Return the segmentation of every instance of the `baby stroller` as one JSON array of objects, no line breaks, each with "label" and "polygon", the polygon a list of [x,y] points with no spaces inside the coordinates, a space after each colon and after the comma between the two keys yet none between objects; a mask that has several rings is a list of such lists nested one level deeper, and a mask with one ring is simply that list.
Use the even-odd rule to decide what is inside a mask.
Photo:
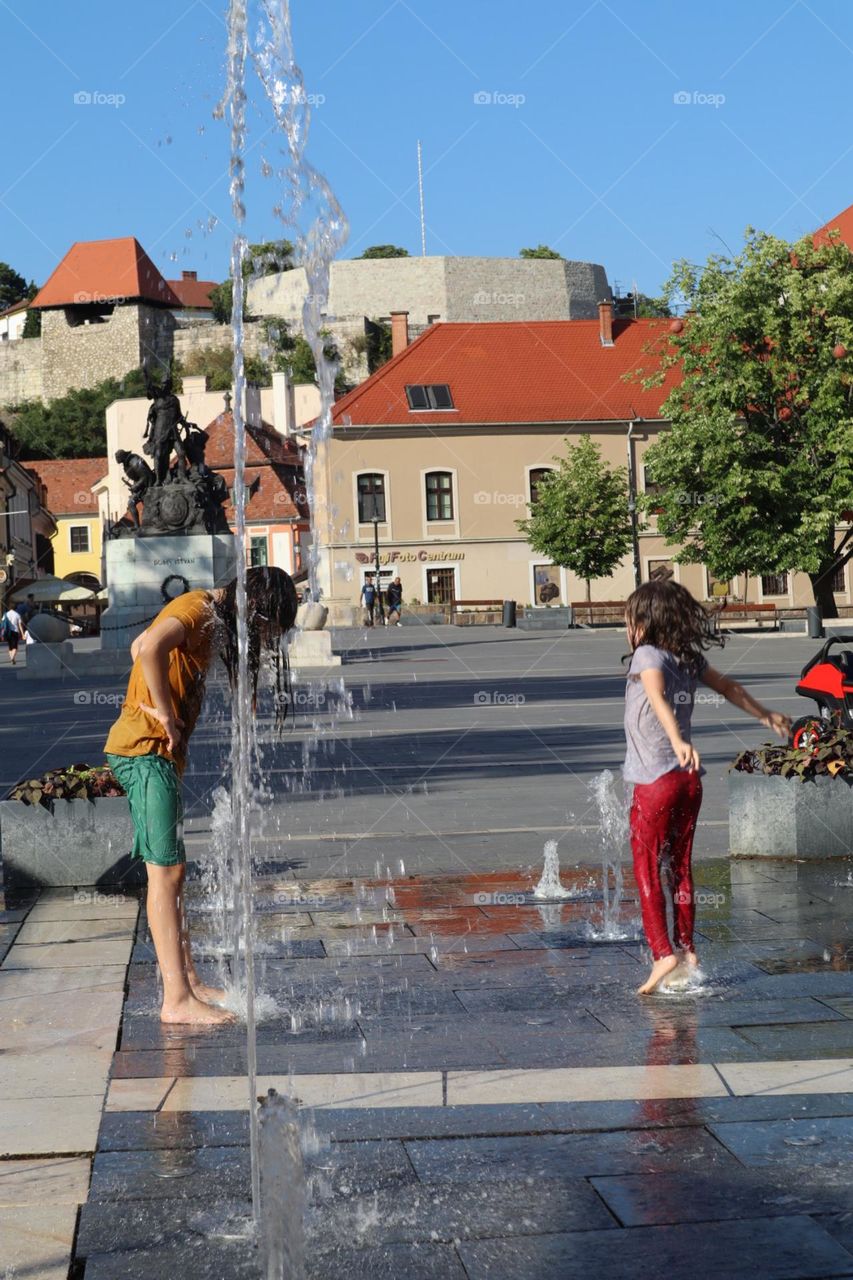
[{"label": "baby stroller", "polygon": [[819,712],[801,717],[792,724],[791,745],[795,748],[814,749],[825,730],[841,728],[853,731],[853,649],[830,652],[835,645],[853,644],[853,635],[839,634],[828,639],[817,654],[802,669],[796,692],[815,701]]}]

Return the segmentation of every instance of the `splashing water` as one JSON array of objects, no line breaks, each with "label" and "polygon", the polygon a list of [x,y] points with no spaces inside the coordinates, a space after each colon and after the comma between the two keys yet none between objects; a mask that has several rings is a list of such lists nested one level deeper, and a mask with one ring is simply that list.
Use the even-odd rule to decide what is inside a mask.
[{"label": "splashing water", "polygon": [[[227,119],[230,129],[230,198],[235,230],[231,247],[235,534],[238,546],[236,603],[238,667],[231,722],[231,880],[235,905],[231,920],[232,1003],[245,1013],[253,1217],[265,1244],[267,1280],[281,1280],[286,1265],[289,1280],[304,1276],[303,1218],[305,1205],[305,1183],[300,1156],[281,1161],[264,1174],[265,1191],[262,1195],[260,1122],[256,1104],[257,1068],[252,825],[252,765],[259,761],[249,668],[245,541],[246,523],[244,394],[246,386],[243,325],[245,237],[246,70],[251,61],[280,131],[284,168],[266,171],[283,179],[286,191],[273,210],[286,226],[294,228],[296,257],[306,269],[308,289],[303,309],[303,330],[315,356],[322,408],[305,465],[308,499],[312,509],[312,540],[309,558],[309,580],[313,599],[321,598],[320,547],[332,541],[328,535],[331,511],[317,500],[315,481],[319,453],[330,435],[336,364],[327,357],[320,321],[328,294],[329,265],[347,238],[347,222],[327,181],[304,160],[311,111],[301,71],[295,61],[288,0],[258,0],[258,31],[250,43],[248,31],[249,0],[230,0],[227,16],[226,89],[214,116]],[[280,1106],[269,1104],[275,1128],[282,1132],[290,1125],[298,1146],[298,1128],[290,1111],[284,1124]],[[220,872],[223,925],[230,911],[223,853]]]},{"label": "splashing water", "polygon": [[624,885],[622,865],[622,852],[628,836],[628,817],[624,799],[617,793],[614,773],[605,769],[590,782],[589,789],[598,809],[599,817],[599,836],[602,848],[603,893],[603,921],[601,935],[605,940],[617,940],[631,935],[620,922],[620,917]]},{"label": "splashing water", "polygon": [[544,863],[542,875],[534,891],[534,898],[544,900],[553,900],[567,898],[571,896],[570,892],[563,887],[560,878],[558,847],[556,840],[548,840],[544,847]]},{"label": "splashing water", "polygon": [[267,1280],[303,1276],[305,1269],[305,1219],[307,1196],[299,1113],[293,1099],[279,1095],[271,1088],[260,1106],[260,1161],[262,1173],[261,1189],[265,1211],[263,1215],[261,1239]]}]

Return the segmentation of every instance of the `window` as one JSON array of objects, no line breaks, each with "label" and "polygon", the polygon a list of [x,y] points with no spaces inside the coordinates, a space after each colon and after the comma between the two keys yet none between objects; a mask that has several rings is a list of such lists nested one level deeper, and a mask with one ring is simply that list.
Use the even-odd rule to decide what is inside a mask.
[{"label": "window", "polygon": [[788,582],[788,574],[786,570],[780,573],[761,575],[761,588],[763,596],[787,596],[789,591]]},{"label": "window", "polygon": [[360,524],[368,523],[377,520],[381,523],[386,522],[385,477],[379,473],[364,473],[357,476],[358,502],[358,518]]},{"label": "window", "polygon": [[707,572],[707,594],[710,599],[722,599],[734,594],[732,581],[719,579],[714,576],[708,569]]},{"label": "window", "polygon": [[452,410],[454,406],[449,384],[435,384],[433,385],[407,385],[405,389],[410,410],[428,411],[433,410]]},{"label": "window", "polygon": [[671,560],[663,558],[658,559],[650,559],[647,563],[647,580],[651,581],[655,578],[671,579],[674,575]]},{"label": "window", "polygon": [[82,526],[70,526],[70,549],[71,553],[89,552],[90,548],[89,533],[89,527],[86,525]]},{"label": "window", "polygon": [[831,583],[833,593],[840,594],[846,594],[847,590],[845,570],[846,565],[838,565],[833,572]]},{"label": "window", "polygon": [[544,564],[534,565],[533,573],[534,581],[534,605],[539,606],[550,606],[562,604],[561,579],[561,574],[559,566]]},{"label": "window", "polygon": [[451,472],[434,472],[426,474],[427,521],[454,520],[453,493],[453,484]]},{"label": "window", "polygon": [[451,568],[438,568],[427,570],[427,603],[446,604],[453,603],[456,597],[455,582],[455,570]]},{"label": "window", "polygon": [[543,478],[553,473],[553,468],[532,468],[529,472],[529,501],[531,505],[535,504],[539,498],[539,489]]},{"label": "window", "polygon": [[250,567],[266,566],[268,563],[268,540],[266,535],[261,535],[257,536],[252,536],[250,540]]}]

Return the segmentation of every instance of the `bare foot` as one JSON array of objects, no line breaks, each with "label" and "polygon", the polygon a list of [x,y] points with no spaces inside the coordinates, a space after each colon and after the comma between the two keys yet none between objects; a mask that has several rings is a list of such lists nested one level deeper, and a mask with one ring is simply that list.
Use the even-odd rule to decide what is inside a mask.
[{"label": "bare foot", "polygon": [[654,992],[663,979],[677,968],[679,960],[673,955],[669,955],[654,962],[649,976],[645,983],[638,990],[638,994],[650,994]]},{"label": "bare foot", "polygon": [[194,995],[197,999],[209,1004],[223,1006],[226,999],[227,994],[224,989],[212,988],[196,979],[195,981],[189,979],[191,988]]},{"label": "bare foot", "polygon": [[699,965],[698,956],[693,950],[683,952],[682,957],[683,963],[687,965],[689,969],[698,969]]},{"label": "bare foot", "polygon": [[227,1010],[216,1008],[191,994],[184,1000],[168,1006],[164,1005],[161,1010],[160,1017],[161,1022],[172,1024],[193,1024],[210,1025],[229,1024],[236,1021],[235,1016]]}]

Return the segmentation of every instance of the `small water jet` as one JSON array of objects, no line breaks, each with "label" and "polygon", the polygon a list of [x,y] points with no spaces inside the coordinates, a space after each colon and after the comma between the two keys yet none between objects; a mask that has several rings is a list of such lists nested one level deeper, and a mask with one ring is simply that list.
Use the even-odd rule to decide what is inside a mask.
[{"label": "small water jet", "polygon": [[617,793],[615,776],[611,770],[604,770],[590,782],[589,789],[599,813],[599,836],[602,852],[602,873],[603,917],[601,931],[595,935],[606,941],[626,939],[633,936],[633,930],[627,928],[620,922],[624,885],[622,862],[623,852],[628,840],[628,813],[624,798]]},{"label": "small water jet", "polygon": [[562,900],[572,896],[569,890],[565,889],[561,883],[557,840],[547,840],[544,846],[544,862],[542,875],[533,893],[534,898],[547,901]]}]

